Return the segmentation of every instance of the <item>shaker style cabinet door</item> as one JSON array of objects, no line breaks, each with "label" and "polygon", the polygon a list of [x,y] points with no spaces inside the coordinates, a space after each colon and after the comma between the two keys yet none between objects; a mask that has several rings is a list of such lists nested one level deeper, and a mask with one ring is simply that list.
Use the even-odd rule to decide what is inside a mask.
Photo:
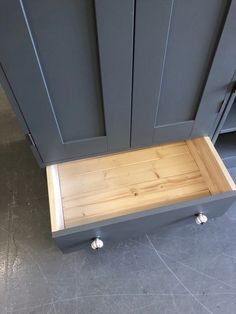
[{"label": "shaker style cabinet door", "polygon": [[134,66],[133,89],[132,134],[131,145],[135,147],[185,139],[201,135],[210,135],[221,103],[224,99],[226,91],[236,68],[236,46],[233,38],[236,31],[236,1],[214,0],[207,1],[203,0],[136,0],[135,27]]},{"label": "shaker style cabinet door", "polygon": [[113,0],[41,0],[0,0],[0,59],[2,69],[9,83],[44,164],[117,150],[127,149],[130,145],[131,97],[133,40],[134,0],[119,1]]}]

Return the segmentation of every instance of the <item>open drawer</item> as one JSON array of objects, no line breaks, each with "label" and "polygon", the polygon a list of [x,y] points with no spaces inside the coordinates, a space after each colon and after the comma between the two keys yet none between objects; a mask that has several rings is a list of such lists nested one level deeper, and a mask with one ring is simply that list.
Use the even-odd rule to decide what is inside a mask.
[{"label": "open drawer", "polygon": [[47,173],[52,233],[59,247],[64,251],[76,248],[82,245],[88,245],[93,239],[100,237],[103,241],[136,235],[141,232],[149,231],[163,225],[184,219],[194,219],[200,212],[209,217],[221,215],[229,208],[236,199],[236,187],[234,183],[208,136],[185,141],[115,154],[63,163],[47,167]]}]

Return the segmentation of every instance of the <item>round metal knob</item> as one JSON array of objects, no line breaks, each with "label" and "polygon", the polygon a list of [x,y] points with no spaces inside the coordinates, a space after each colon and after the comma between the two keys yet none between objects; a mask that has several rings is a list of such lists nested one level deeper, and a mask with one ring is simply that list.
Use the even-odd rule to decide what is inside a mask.
[{"label": "round metal knob", "polygon": [[206,223],[208,219],[207,216],[202,213],[200,213],[196,216],[195,221],[197,224],[202,224]]},{"label": "round metal knob", "polygon": [[93,240],[91,244],[91,248],[94,250],[101,249],[103,246],[104,245],[102,240],[98,238],[97,238]]}]

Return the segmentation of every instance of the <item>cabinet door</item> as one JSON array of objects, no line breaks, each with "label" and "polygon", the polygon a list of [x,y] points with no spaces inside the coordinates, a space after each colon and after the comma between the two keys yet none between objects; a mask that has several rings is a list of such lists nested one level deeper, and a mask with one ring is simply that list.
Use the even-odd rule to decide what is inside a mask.
[{"label": "cabinet door", "polygon": [[10,85],[42,159],[45,164],[110,151],[129,148],[130,143],[130,122],[131,108],[133,17],[134,0],[120,1],[112,0],[41,0],[15,0],[11,1],[4,0],[0,1],[0,43],[1,65]]},{"label": "cabinet door", "polygon": [[236,9],[235,0],[230,1],[220,0],[187,0],[136,0],[135,32],[133,100],[132,129],[132,147],[178,140],[201,135],[209,135],[221,102],[224,98],[228,83],[231,81],[235,69],[236,47],[233,37],[236,31]]}]

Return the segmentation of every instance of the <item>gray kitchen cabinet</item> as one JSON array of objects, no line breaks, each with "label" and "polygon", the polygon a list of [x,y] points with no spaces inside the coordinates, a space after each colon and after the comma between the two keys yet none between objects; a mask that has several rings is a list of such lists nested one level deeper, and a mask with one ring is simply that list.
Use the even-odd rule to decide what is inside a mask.
[{"label": "gray kitchen cabinet", "polygon": [[[151,230],[176,221],[194,221],[198,224],[206,223],[207,217],[215,217],[224,213],[236,201],[236,186],[211,141],[232,105],[232,85],[235,81],[236,44],[233,39],[236,32],[236,0],[187,1],[183,0],[41,0],[0,0],[0,73],[1,81],[24,128],[24,132],[29,134],[35,154],[42,166],[47,166],[47,172],[52,234],[61,249],[67,251],[92,242],[92,248],[102,247],[102,240],[109,241]],[[228,123],[232,127],[232,119]]]},{"label": "gray kitchen cabinet", "polygon": [[0,0],[0,33],[1,37],[0,52],[1,67],[0,72],[2,79],[19,117],[34,146],[34,152],[43,165],[138,147],[208,135],[212,137],[216,123],[220,118],[224,108],[222,104],[235,71],[236,46],[231,35],[236,33],[236,0],[187,1],[183,0],[94,0],[47,1],[25,0]]},{"label": "gray kitchen cabinet", "polygon": [[136,0],[134,53],[133,102],[132,123],[132,137],[131,141],[132,147],[136,147],[177,140],[202,135],[212,135],[214,123],[218,115],[219,109],[235,70],[236,45],[232,39],[236,31],[236,1],[214,0],[205,1],[165,0]]},{"label": "gray kitchen cabinet", "polygon": [[134,0],[120,1],[64,0],[60,1],[52,0],[39,1],[35,0],[0,0],[0,60],[4,79],[8,82],[41,158],[44,164],[112,151],[129,148],[130,141],[132,66]]}]

